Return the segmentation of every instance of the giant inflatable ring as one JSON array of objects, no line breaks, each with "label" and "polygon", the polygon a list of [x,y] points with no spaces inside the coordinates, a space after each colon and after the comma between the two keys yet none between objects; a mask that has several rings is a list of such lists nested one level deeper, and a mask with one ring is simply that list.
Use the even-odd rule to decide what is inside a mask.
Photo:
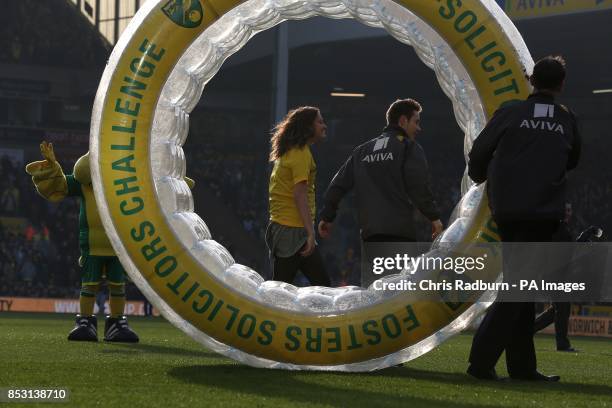
[{"label": "giant inflatable ring", "polygon": [[[189,115],[209,81],[227,57],[242,47],[252,35],[288,19],[301,19],[317,15],[335,18],[353,18],[370,26],[384,27],[392,36],[414,48],[422,61],[434,70],[442,88],[452,101],[457,121],[465,133],[465,152],[493,111],[506,102],[526,97],[529,91],[524,72],[530,72],[533,62],[520,35],[493,0],[389,0],[371,1],[349,0],[150,0],[137,12],[113,51],[97,92],[92,118],[90,146],[93,181],[100,214],[111,242],[132,280],[169,321],[212,350],[250,365],[271,368],[364,371],[379,369],[418,357],[469,325],[488,305],[489,297],[473,303],[448,303],[436,299],[413,301],[408,293],[377,292],[371,288],[299,288],[280,282],[265,282],[253,269],[235,263],[226,249],[212,239],[204,221],[193,212],[193,198],[184,180],[185,162],[182,146],[187,136]],[[465,176],[460,200],[441,242],[497,241],[498,237],[490,219],[482,186],[473,186]],[[385,279],[401,279],[401,274]]]}]

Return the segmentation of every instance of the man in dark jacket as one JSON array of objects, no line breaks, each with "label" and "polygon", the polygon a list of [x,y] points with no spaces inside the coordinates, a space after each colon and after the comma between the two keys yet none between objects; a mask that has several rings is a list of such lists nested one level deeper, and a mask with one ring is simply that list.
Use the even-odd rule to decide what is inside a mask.
[{"label": "man in dark jacket", "polygon": [[381,135],[355,148],[347,160],[333,178],[325,194],[321,220],[318,227],[320,235],[324,238],[329,236],[339,203],[350,190],[355,189],[361,235],[363,242],[405,242],[416,241],[416,234],[414,222],[414,208],[418,210],[431,221],[433,239],[443,230],[438,209],[431,190],[428,166],[423,149],[415,140],[420,130],[420,119],[421,105],[413,99],[401,99],[391,104],[386,114],[387,124]]},{"label": "man in dark jacket", "polygon": [[[501,108],[496,112],[475,141],[469,156],[469,175],[477,183],[488,181],[487,191],[492,215],[499,228],[499,233],[503,242],[551,242],[563,216],[566,191],[566,172],[577,166],[580,152],[580,139],[575,116],[564,106],[554,102],[554,98],[562,89],[565,77],[565,61],[560,57],[546,57],[536,63],[530,81],[536,91],[525,101]],[[535,311],[533,302],[515,303],[496,302],[490,307],[473,340],[468,374],[481,379],[496,379],[495,366],[504,349],[509,376],[514,379],[541,381],[559,381],[559,376],[545,376],[537,371],[535,351],[533,341]]]}]

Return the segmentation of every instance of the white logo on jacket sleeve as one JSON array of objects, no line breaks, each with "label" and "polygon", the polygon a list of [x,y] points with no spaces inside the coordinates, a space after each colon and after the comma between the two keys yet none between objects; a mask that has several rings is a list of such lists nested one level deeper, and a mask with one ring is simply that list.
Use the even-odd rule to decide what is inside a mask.
[{"label": "white logo on jacket sleeve", "polygon": [[385,138],[377,139],[373,148],[373,152],[378,151],[376,150],[386,149],[388,143],[389,137],[383,137]]},{"label": "white logo on jacket sleeve", "polygon": [[520,128],[525,128],[530,129],[541,130],[552,131],[564,134],[564,129],[562,125],[558,123],[541,120],[526,120],[526,119],[521,122]]},{"label": "white logo on jacket sleeve", "polygon": [[392,152],[388,152],[384,153],[385,152],[381,153],[375,153],[366,155],[362,160],[362,162],[367,162],[371,163],[374,162],[378,162],[390,160],[393,160],[393,156]]},{"label": "white logo on jacket sleeve", "polygon": [[534,106],[534,113],[533,117],[535,118],[542,117],[546,117],[553,118],[554,116],[554,110],[555,106],[554,105],[546,104],[542,104],[536,103]]},{"label": "white logo on jacket sleeve", "polygon": [[[376,153],[368,154],[361,160],[370,163],[374,162],[378,162],[390,160],[393,160],[393,156],[392,152],[380,152]],[[389,142],[389,137],[385,137],[380,139],[377,139],[375,143],[372,151],[375,152],[379,150],[387,149],[388,140]]]},{"label": "white logo on jacket sleeve", "polygon": [[[550,122],[544,119],[535,120],[533,119],[525,119],[520,123],[520,128],[558,132],[559,133],[564,134],[564,129],[562,125],[556,122]],[[534,109],[533,118],[554,118],[555,106],[550,104],[543,104],[536,103],[534,105]]]}]

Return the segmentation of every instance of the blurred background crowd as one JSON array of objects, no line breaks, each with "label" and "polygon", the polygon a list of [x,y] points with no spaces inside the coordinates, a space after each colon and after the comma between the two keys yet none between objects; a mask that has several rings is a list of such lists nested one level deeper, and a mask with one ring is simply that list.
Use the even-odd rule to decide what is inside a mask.
[{"label": "blurred background crowd", "polygon": [[[78,202],[75,198],[52,204],[37,195],[24,168],[28,162],[40,159],[38,144],[43,140],[52,141],[65,172],[69,174],[76,159],[88,149],[89,120],[96,88],[113,44],[78,10],[89,2],[58,0],[39,1],[24,0],[6,2],[0,15],[0,251],[0,295],[63,298],[77,298],[79,285]],[[311,33],[313,26],[329,27],[328,23],[315,18],[312,22],[291,22],[289,33],[299,40],[290,50],[288,107],[310,104],[320,107],[329,128],[327,141],[313,149],[317,170],[317,208],[332,176],[355,146],[379,134],[384,124],[384,112],[390,102],[399,97],[414,97],[424,105],[422,143],[429,161],[434,192],[446,224],[461,195],[460,185],[465,165],[462,133],[455,122],[451,104],[437,85],[434,74],[420,62],[411,50],[379,30],[343,21],[355,37],[300,44],[299,33]],[[187,162],[187,175],[197,181],[193,194],[196,212],[208,223],[214,238],[228,248],[237,262],[250,266],[268,278],[270,271],[264,236],[268,220],[269,136],[275,120],[272,110],[275,33],[265,32],[255,37],[241,52],[230,58],[214,79],[206,87],[205,96],[191,114],[189,138],[184,146]],[[612,232],[612,192],[610,164],[603,152],[612,151],[610,133],[610,96],[595,101],[585,71],[596,77],[591,60],[603,54],[586,55],[584,50],[560,39],[556,42],[568,47],[551,49],[538,37],[539,27],[531,21],[517,23],[534,56],[557,52],[565,53],[570,69],[565,99],[583,121],[584,155],[579,169],[570,177],[570,200],[575,211],[571,226],[573,236],[590,225],[601,225],[608,233]],[[334,286],[360,284],[360,241],[354,205],[349,197],[339,213],[332,239],[319,242]],[[366,96],[361,100],[331,98],[330,90],[363,90]],[[590,21],[583,16],[572,25],[586,27],[574,33],[597,36],[586,29]],[[430,225],[420,217],[421,240],[429,241]],[[552,29],[566,26],[570,17],[557,17]],[[591,20],[610,18],[610,12]],[[308,285],[302,276],[295,284]]]}]

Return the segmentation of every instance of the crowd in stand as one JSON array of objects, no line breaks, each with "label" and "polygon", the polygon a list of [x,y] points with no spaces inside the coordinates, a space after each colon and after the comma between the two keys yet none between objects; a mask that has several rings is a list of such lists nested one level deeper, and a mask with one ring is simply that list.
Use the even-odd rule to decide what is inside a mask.
[{"label": "crowd in stand", "polygon": [[[0,295],[74,297],[79,286],[80,273],[78,269],[78,201],[73,199],[64,200],[56,205],[37,196],[22,163],[5,156],[0,159],[0,216],[4,221],[0,226]],[[246,231],[256,239],[263,240],[267,223],[267,185],[270,170],[266,152],[222,152],[218,146],[209,144],[186,152],[189,171],[198,184],[208,186],[231,210]],[[336,223],[334,240],[319,242],[334,286],[360,285],[359,236],[352,200],[348,199],[339,213]],[[609,198],[612,194],[612,187],[601,178],[594,177],[571,188],[570,196],[574,209],[573,235],[590,225],[599,225],[611,232],[612,208]],[[459,184],[461,175],[434,154],[430,156],[434,189],[445,223],[460,195]],[[317,201],[320,207],[323,192],[335,169],[326,168],[325,160],[320,160]],[[217,240],[227,247],[236,259],[240,261],[240,242],[232,242],[221,236],[215,236]],[[423,239],[427,239],[429,224],[423,218],[422,227]],[[22,219],[21,227],[16,228],[10,223],[9,219]],[[454,177],[444,177],[446,171],[453,171]],[[197,186],[193,195],[197,203],[199,193]],[[71,168],[73,163],[62,163],[65,168]],[[261,265],[250,265],[258,271]],[[296,283],[306,285],[306,280]]]},{"label": "crowd in stand", "polygon": [[[0,160],[0,295],[63,298],[77,298],[80,285],[78,230],[79,202],[75,199],[68,199],[56,204],[47,201],[37,195],[21,161],[2,156]],[[72,21],[87,25],[82,16],[67,6],[65,0],[18,0],[4,3],[0,19],[0,63],[87,68],[104,66],[108,54],[99,35],[93,30],[68,24],[39,24],[51,21]],[[243,146],[235,143],[207,142],[186,150],[188,170],[187,174],[198,182],[193,193],[196,203],[201,195],[198,186],[207,186],[228,207],[247,233],[263,243],[268,219],[268,181],[271,168],[268,159],[268,144]],[[360,240],[354,204],[349,197],[345,202],[336,220],[333,238],[319,243],[333,286],[360,285]],[[574,236],[590,225],[599,225],[612,236],[612,188],[606,174],[590,174],[588,179],[581,178],[580,183],[574,183],[569,196],[574,208],[574,220],[571,225]],[[436,143],[436,146],[425,146],[431,169],[434,192],[445,224],[460,197],[460,181],[464,165],[461,161],[447,159],[455,156]],[[350,151],[334,151],[335,158],[317,156],[317,208],[321,208],[323,194],[339,163]],[[240,243],[218,233],[214,238],[228,248],[236,260],[260,271],[264,265],[243,255]],[[213,128],[220,133],[227,133],[228,119],[220,118],[215,123],[204,123],[202,127]],[[431,225],[422,216],[419,222],[420,240],[427,241]],[[128,298],[140,298],[133,285],[128,285]],[[304,286],[309,284],[302,276],[296,284]],[[63,169],[71,169],[73,164],[64,160]],[[78,43],[79,47],[69,46]]]},{"label": "crowd in stand", "polygon": [[189,169],[188,173],[199,183],[206,185],[231,208],[241,221],[244,229],[255,237],[263,239],[267,220],[267,160],[265,156],[252,153],[242,153],[220,152],[217,146],[205,143],[192,150],[186,152],[188,163],[197,163],[197,165],[188,165]]},{"label": "crowd in stand", "polygon": [[600,226],[609,238],[612,234],[612,205],[611,201],[612,193],[612,187],[609,182],[609,175],[603,173],[585,180],[582,180],[573,187],[570,192],[570,198],[568,201],[572,203],[574,221],[570,224],[572,236],[577,236],[579,232],[591,225]]},{"label": "crowd in stand", "polygon": [[[103,66],[108,55],[101,39],[93,30],[82,29],[87,23],[83,17],[78,15],[78,11],[64,0],[49,0],[45,1],[29,0],[2,2],[2,13],[0,13],[0,62],[72,67],[78,68]],[[88,44],[88,46],[73,47],[72,44]],[[59,20],[63,23],[54,23]]]},{"label": "crowd in stand", "polygon": [[58,204],[52,204],[37,196],[22,163],[3,156],[0,160],[0,178],[3,184],[0,193],[0,216],[5,221],[0,224],[0,295],[55,297],[73,297],[78,289],[80,275],[76,261],[78,257],[78,203],[73,200],[65,200]]}]

